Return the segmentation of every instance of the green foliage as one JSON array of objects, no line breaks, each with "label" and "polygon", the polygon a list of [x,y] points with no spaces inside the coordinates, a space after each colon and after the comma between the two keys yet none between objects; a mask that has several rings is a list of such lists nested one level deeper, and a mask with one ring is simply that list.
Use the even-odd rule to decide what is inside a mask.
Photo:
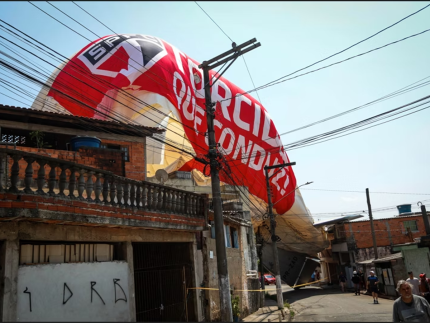
[{"label": "green foliage", "polygon": [[52,146],[48,145],[47,144],[47,143],[43,141],[43,139],[45,135],[43,132],[39,131],[34,131],[29,134],[31,139],[36,145],[37,148],[47,148]]},{"label": "green foliage", "polygon": [[284,307],[288,308],[289,310],[291,305],[287,302],[289,301],[285,301],[284,303]]},{"label": "green foliage", "polygon": [[240,313],[239,303],[240,299],[239,296],[234,296],[236,297],[232,297],[231,301],[232,305],[232,312],[233,316],[239,317]]},{"label": "green foliage", "polygon": [[294,318],[295,312],[292,310],[290,310],[290,317],[293,318]]}]

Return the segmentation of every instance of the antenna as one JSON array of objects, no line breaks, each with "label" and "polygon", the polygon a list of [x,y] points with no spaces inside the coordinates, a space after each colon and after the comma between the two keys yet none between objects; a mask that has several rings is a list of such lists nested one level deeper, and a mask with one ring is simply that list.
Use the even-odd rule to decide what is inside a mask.
[{"label": "antenna", "polygon": [[155,176],[158,181],[163,185],[166,180],[167,182],[168,177],[168,173],[163,169],[160,169],[156,171]]}]

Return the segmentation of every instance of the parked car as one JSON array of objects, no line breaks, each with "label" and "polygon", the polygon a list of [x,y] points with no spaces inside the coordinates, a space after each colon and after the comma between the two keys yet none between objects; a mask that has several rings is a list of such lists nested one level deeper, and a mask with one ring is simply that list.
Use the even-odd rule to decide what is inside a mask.
[{"label": "parked car", "polygon": [[269,274],[265,274],[264,277],[264,279],[265,285],[276,284],[276,278],[273,276]]}]

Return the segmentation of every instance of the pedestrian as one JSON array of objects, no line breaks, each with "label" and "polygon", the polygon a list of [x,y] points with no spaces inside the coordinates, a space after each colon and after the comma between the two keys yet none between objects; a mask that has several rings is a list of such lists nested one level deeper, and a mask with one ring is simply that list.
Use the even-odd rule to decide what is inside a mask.
[{"label": "pedestrian", "polygon": [[360,278],[360,289],[362,290],[366,290],[365,285],[364,273],[363,273],[361,269],[360,269],[358,273],[358,274]]},{"label": "pedestrian", "polygon": [[342,291],[343,292],[345,292],[345,288],[346,280],[347,280],[345,275],[344,275],[342,271],[340,275],[339,274],[339,279]]},{"label": "pedestrian", "polygon": [[314,282],[316,279],[316,270],[312,273],[311,278],[311,282]]},{"label": "pedestrian", "polygon": [[370,276],[368,276],[367,281],[367,287],[372,293],[373,298],[374,300],[374,304],[379,304],[378,299],[378,284],[379,280],[378,279],[375,275],[374,271],[370,271]]},{"label": "pedestrian", "polygon": [[393,307],[393,322],[430,322],[430,306],[426,299],[418,295],[414,295],[412,291],[413,285],[404,280],[399,280],[397,284],[397,291],[401,296],[394,302]]},{"label": "pedestrian", "polygon": [[361,281],[360,277],[357,272],[358,271],[353,271],[353,275],[352,279],[351,279],[354,284],[355,290],[355,296],[360,295],[360,281]]},{"label": "pedestrian", "polygon": [[422,273],[419,275],[420,279],[419,289],[420,291],[420,296],[424,297],[429,303],[430,300],[430,289],[429,280],[430,279],[426,278],[426,273]]},{"label": "pedestrian", "polygon": [[411,271],[408,272],[409,278],[405,280],[413,286],[412,288],[412,292],[414,295],[418,295],[421,296],[420,293],[419,286],[420,282],[418,278],[414,277],[413,272]]}]

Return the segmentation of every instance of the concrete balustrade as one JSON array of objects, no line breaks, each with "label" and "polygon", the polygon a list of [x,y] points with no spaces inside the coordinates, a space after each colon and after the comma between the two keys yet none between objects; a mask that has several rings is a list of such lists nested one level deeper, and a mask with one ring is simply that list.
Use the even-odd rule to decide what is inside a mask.
[{"label": "concrete balustrade", "polygon": [[[96,204],[116,206],[127,209],[134,209],[160,213],[174,214],[192,217],[204,218],[205,196],[149,182],[133,180],[116,175],[111,172],[86,166],[65,160],[53,158],[42,155],[4,148],[0,148],[0,193],[9,193],[47,196],[65,199],[80,200]],[[22,161],[26,166],[23,172]],[[35,174],[34,168],[39,168]],[[5,167],[7,162],[9,166]]]}]

